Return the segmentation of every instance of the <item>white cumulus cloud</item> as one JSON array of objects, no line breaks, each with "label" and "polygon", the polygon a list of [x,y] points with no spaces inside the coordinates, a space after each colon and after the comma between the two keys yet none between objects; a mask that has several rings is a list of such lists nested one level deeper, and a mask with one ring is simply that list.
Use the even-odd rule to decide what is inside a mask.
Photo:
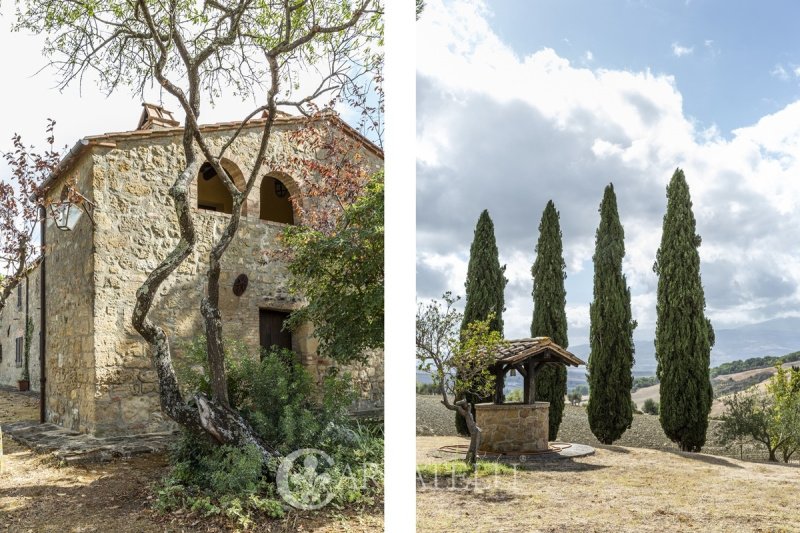
[{"label": "white cumulus cloud", "polygon": [[508,263],[505,320],[507,337],[527,337],[532,310],[530,265],[534,261],[539,221],[546,202],[552,199],[559,211],[568,276],[566,281],[571,345],[587,342],[586,318],[592,295],[592,259],[599,204],[605,186],[613,181],[626,238],[626,256],[623,266],[631,291],[638,338],[646,338],[654,332],[656,277],[652,269],[661,236],[661,226],[666,204],[665,187],[677,166],[684,170],[691,192],[698,233],[702,236],[701,262],[708,312],[713,322],[728,326],[784,316],[800,308],[800,137],[800,101],[722,136],[715,126],[702,130],[683,111],[683,98],[672,76],[650,72],[581,67],[546,47],[526,55],[518,54],[491,30],[489,10],[483,2],[430,0],[418,25],[417,90],[417,152],[417,196],[418,296],[428,298],[446,289],[462,292],[472,234],[480,212],[487,208],[494,221],[501,261]]},{"label": "white cumulus cloud", "polygon": [[687,47],[683,46],[676,42],[673,42],[671,46],[673,54],[677,57],[681,57],[687,55],[691,55],[694,51],[694,47]]}]

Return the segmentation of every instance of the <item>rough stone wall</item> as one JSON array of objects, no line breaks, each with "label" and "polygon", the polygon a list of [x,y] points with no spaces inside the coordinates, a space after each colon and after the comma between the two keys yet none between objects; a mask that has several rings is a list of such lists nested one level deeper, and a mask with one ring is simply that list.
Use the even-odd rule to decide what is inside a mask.
[{"label": "rough stone wall", "polygon": [[548,449],[548,424],[549,402],[537,402],[533,404],[476,404],[476,423],[482,429],[480,451],[499,453],[544,451]]},{"label": "rough stone wall", "polygon": [[354,386],[358,389],[359,396],[353,408],[354,412],[366,412],[384,408],[384,362],[383,351],[377,350],[369,354],[364,364],[356,363],[348,365],[337,365],[331,360],[316,356],[314,351],[302,361],[319,383],[332,366],[338,366],[340,372],[352,375]]},{"label": "rough stone wall", "polygon": [[[160,411],[157,378],[149,356],[148,347],[130,324],[136,291],[152,269],[163,259],[176,243],[179,236],[173,203],[167,192],[184,165],[179,136],[144,140],[118,140],[116,148],[97,148],[93,154],[94,199],[98,207],[96,217],[94,343],[97,373],[94,394],[96,405],[95,434],[107,435],[162,431],[173,427]],[[238,233],[224,256],[220,281],[220,303],[225,337],[242,341],[255,357],[259,349],[259,308],[288,311],[299,308],[303,301],[288,292],[288,272],[284,263],[274,259],[264,260],[264,251],[279,249],[284,224],[259,220],[260,182],[256,184],[248,198]],[[186,344],[202,331],[200,303],[206,289],[205,275],[212,243],[221,233],[230,215],[205,211],[194,211],[198,243],[191,256],[167,279],[153,305],[150,317],[169,333],[176,362],[180,364]],[[234,165],[246,176],[252,167],[260,139],[257,128],[246,131],[231,147],[225,167]],[[311,327],[307,326],[292,333],[293,349],[308,366],[320,367]],[[277,161],[285,160],[294,149],[286,137],[285,126],[273,131],[270,155]],[[247,290],[239,298],[232,293],[233,280],[240,274],[246,274],[250,280]],[[307,186],[301,176],[291,176],[285,184],[293,194]],[[220,146],[227,138],[222,132],[208,135],[212,150]],[[380,359],[380,393],[368,389],[364,394],[382,398],[382,353]],[[196,180],[191,187],[190,205],[196,206]],[[284,172],[284,168],[266,168],[263,174]],[[375,382],[377,369],[363,374]],[[234,177],[240,187],[244,183],[239,175]]]},{"label": "rough stone wall", "polygon": [[2,357],[0,361],[0,385],[17,387],[17,381],[21,378],[23,367],[16,364],[16,338],[25,338],[25,324],[26,302],[28,307],[28,311],[34,327],[31,340],[29,364],[30,388],[35,391],[40,391],[39,353],[40,313],[40,272],[38,267],[29,271],[27,278],[22,280],[21,304],[18,308],[17,290],[15,287],[0,316],[0,346],[2,346]]},{"label": "rough stone wall", "polygon": [[[46,226],[45,270],[46,274],[46,376],[47,380],[46,405],[48,421],[82,432],[94,431],[95,409],[94,303],[93,227],[85,213],[72,231],[60,231],[48,215]],[[92,201],[92,158],[84,156],[71,171],[52,186],[47,197],[58,199],[65,180],[74,179],[74,188]]]}]

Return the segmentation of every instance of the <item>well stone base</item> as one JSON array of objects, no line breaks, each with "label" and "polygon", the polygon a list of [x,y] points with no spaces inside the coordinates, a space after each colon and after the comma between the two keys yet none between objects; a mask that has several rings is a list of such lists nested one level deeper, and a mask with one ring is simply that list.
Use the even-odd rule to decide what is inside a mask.
[{"label": "well stone base", "polygon": [[536,452],[548,450],[548,432],[549,402],[537,402],[533,404],[526,404],[516,403],[499,405],[490,403],[476,404],[476,422],[482,432],[481,437],[480,451],[492,453],[519,453]]}]

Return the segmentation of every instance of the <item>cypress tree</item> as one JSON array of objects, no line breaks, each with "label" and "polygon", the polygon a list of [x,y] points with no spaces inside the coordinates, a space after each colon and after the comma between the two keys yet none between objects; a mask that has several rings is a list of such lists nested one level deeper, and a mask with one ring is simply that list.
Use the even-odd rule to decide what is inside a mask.
[{"label": "cypress tree", "polygon": [[658,276],[657,303],[657,318],[655,344],[658,377],[660,381],[660,421],[665,434],[684,451],[700,451],[705,442],[708,421],[713,395],[710,379],[710,352],[714,342],[714,335],[710,321],[704,316],[705,298],[700,276],[700,264],[698,250],[702,239],[695,233],[696,227],[688,186],[682,170],[677,168],[667,188],[667,210],[663,220],[663,230],[654,270]]},{"label": "cypress tree", "polygon": [[590,394],[587,410],[591,431],[602,444],[611,444],[622,436],[626,429],[630,428],[633,417],[631,402],[632,372],[634,357],[633,330],[637,323],[631,319],[630,293],[622,267],[622,261],[625,254],[624,231],[619,219],[613,183],[606,187],[599,211],[601,218],[596,234],[596,244],[593,258],[594,268],[594,284],[593,301],[590,306],[590,354],[588,363]]},{"label": "cypress tree", "polygon": [[[493,331],[503,333],[504,289],[507,281],[504,276],[505,266],[501,267],[499,263],[499,255],[494,232],[494,226],[487,210],[483,210],[479,218],[474,233],[473,241],[471,245],[465,289],[466,297],[465,309],[461,329],[464,330],[468,324],[477,320],[485,320],[491,312],[495,314],[490,326]],[[456,412],[456,426],[459,433],[463,435],[469,435],[465,420]],[[471,396],[467,398],[471,404],[487,401],[487,398]]]},{"label": "cypress tree", "polygon": [[[559,221],[559,215],[551,199],[546,205],[539,227],[539,238],[536,247],[537,257],[532,267],[533,287],[532,293],[534,305],[531,332],[532,337],[545,336],[549,337],[557,344],[565,348],[568,347],[566,311],[566,295],[564,284],[566,276],[563,255],[562,237]],[[536,401],[549,401],[549,440],[556,440],[564,409],[567,381],[566,366],[559,364],[546,364],[540,368],[536,375]]]}]

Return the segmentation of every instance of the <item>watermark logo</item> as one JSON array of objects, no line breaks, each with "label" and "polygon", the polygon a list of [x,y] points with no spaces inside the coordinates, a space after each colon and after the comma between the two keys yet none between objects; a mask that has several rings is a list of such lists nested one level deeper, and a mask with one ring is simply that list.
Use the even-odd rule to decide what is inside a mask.
[{"label": "watermark logo", "polygon": [[334,498],[332,477],[324,470],[333,467],[334,461],[328,454],[321,450],[310,448],[304,448],[295,451],[285,457],[278,468],[277,477],[278,492],[286,503],[297,509],[306,510],[317,510],[328,504]]}]

